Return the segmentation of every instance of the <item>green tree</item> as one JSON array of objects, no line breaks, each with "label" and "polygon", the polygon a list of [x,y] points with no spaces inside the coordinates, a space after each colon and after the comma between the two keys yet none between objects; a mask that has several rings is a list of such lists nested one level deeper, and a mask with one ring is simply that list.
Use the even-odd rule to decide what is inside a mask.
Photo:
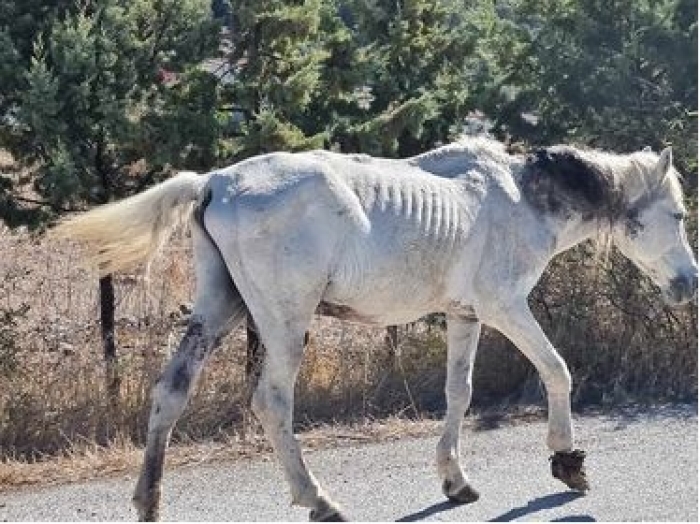
[{"label": "green tree", "polygon": [[[198,66],[204,58],[215,54],[218,44],[218,24],[212,20],[209,0],[112,0],[69,2],[55,0],[51,2],[0,2],[0,42],[4,43],[0,71],[0,107],[3,123],[2,143],[23,166],[31,166],[34,174],[33,189],[46,206],[31,218],[45,220],[67,209],[94,204],[101,204],[139,190],[167,173],[168,164],[197,167],[211,164],[216,150],[215,79]],[[114,334],[114,291],[111,274],[100,280],[102,334],[108,369],[115,370],[116,357]],[[7,205],[0,212],[7,221],[17,221],[17,208],[11,194],[17,181],[5,177],[2,181]],[[111,388],[119,388],[114,374]],[[142,160],[139,171],[133,167]]]},{"label": "green tree", "polygon": [[478,1],[467,8],[455,0],[403,0],[398,2],[387,0],[308,0],[296,2],[279,0],[243,1],[232,3],[231,51],[229,58],[231,76],[224,93],[225,107],[235,116],[228,131],[233,137],[228,143],[230,157],[239,158],[266,151],[305,149],[324,146],[347,151],[393,156],[413,154],[425,150],[458,134],[464,116],[473,104],[469,85],[481,68],[481,58],[474,55],[482,24],[483,12],[492,13],[490,2]]},{"label": "green tree", "polygon": [[355,49],[355,63],[351,70],[354,76],[354,111],[339,109],[335,137],[342,149],[391,156],[405,156],[426,150],[461,133],[461,124],[469,108],[473,107],[469,83],[478,65],[474,54],[481,29],[479,22],[488,4],[476,1],[466,8],[464,3],[451,0],[430,1],[426,0],[351,0],[344,3],[350,12],[347,19]]},{"label": "green tree", "polygon": [[231,117],[228,130],[227,157],[242,158],[264,152],[280,150],[297,150],[323,146],[326,136],[322,130],[317,130],[305,124],[311,101],[320,96],[320,81],[323,62],[328,54],[325,48],[321,20],[328,3],[321,0],[307,0],[296,2],[277,0],[242,0],[232,3],[229,63],[229,82],[224,82],[223,103]]},{"label": "green tree", "polygon": [[531,141],[546,143],[565,140],[573,140],[608,149],[631,150],[649,146],[659,148],[668,143],[674,143],[677,159],[686,171],[695,171],[697,132],[697,5],[689,0],[648,0],[590,1],[516,0],[506,3],[503,37],[494,58],[500,63],[503,80],[490,108],[501,130]]}]

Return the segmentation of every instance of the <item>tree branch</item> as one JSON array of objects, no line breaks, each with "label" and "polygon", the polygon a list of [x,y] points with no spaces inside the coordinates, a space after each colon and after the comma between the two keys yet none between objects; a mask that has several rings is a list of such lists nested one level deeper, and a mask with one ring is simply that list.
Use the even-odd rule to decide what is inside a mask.
[{"label": "tree branch", "polygon": [[57,205],[48,201],[40,200],[32,198],[19,196],[8,196],[12,200],[33,204],[43,207],[49,207],[57,211],[70,213],[84,211],[80,209],[70,208]]}]

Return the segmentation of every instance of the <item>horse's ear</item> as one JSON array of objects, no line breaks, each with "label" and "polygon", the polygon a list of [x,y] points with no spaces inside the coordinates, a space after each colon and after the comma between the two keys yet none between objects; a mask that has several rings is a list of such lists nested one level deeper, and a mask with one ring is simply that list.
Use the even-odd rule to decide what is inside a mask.
[{"label": "horse's ear", "polygon": [[668,174],[672,167],[673,161],[672,148],[669,146],[664,149],[660,154],[658,162],[656,167],[656,171],[664,178]]}]

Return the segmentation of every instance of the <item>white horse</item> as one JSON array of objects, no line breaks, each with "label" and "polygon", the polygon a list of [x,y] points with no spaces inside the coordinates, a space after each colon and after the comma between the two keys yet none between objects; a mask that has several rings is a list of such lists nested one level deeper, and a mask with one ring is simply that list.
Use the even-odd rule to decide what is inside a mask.
[{"label": "white horse", "polygon": [[390,160],[322,151],[266,154],[205,175],[183,173],[137,196],[90,211],[59,226],[59,233],[86,241],[103,273],[127,269],[155,254],[180,216],[189,217],[196,264],[196,303],[185,337],[154,388],[145,457],[134,498],[141,520],[158,518],[164,455],[173,425],[181,414],[204,364],[223,336],[251,314],[267,352],[252,404],[285,472],[295,504],[310,508],[312,520],[342,520],[340,510],[307,468],[292,428],[293,390],[302,355],[305,331],[316,309],[337,317],[382,326],[406,323],[432,312],[446,312],[448,341],[445,428],[437,446],[437,469],[447,498],[465,504],[479,498],[460,464],[459,438],[461,422],[470,403],[473,364],[482,322],[503,332],[535,366],[547,389],[549,414],[547,444],[552,451],[552,473],[574,490],[587,491],[582,451],[574,449],[570,405],[571,378],[566,365],[529,311],[526,298],[553,256],[587,239],[604,235],[660,287],[667,302],[678,305],[694,298],[697,288],[697,265],[685,234],[682,192],[669,147],[659,155],[646,151],[620,155],[561,146],[538,150],[526,158],[507,154],[500,142],[472,138],[405,160]]}]

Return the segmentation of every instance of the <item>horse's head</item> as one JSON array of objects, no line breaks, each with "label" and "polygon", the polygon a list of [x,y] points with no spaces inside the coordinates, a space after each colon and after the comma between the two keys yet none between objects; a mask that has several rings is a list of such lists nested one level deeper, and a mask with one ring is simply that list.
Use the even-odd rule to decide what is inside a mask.
[{"label": "horse's head", "polygon": [[670,146],[659,155],[644,151],[633,155],[636,172],[633,180],[628,180],[626,186],[626,212],[613,226],[613,241],[620,251],[652,279],[661,290],[667,303],[674,305],[682,304],[691,300],[696,296],[698,285],[698,270],[696,261],[686,235],[684,220],[687,214],[683,201],[683,195],[679,180],[679,174],[673,166]]}]

